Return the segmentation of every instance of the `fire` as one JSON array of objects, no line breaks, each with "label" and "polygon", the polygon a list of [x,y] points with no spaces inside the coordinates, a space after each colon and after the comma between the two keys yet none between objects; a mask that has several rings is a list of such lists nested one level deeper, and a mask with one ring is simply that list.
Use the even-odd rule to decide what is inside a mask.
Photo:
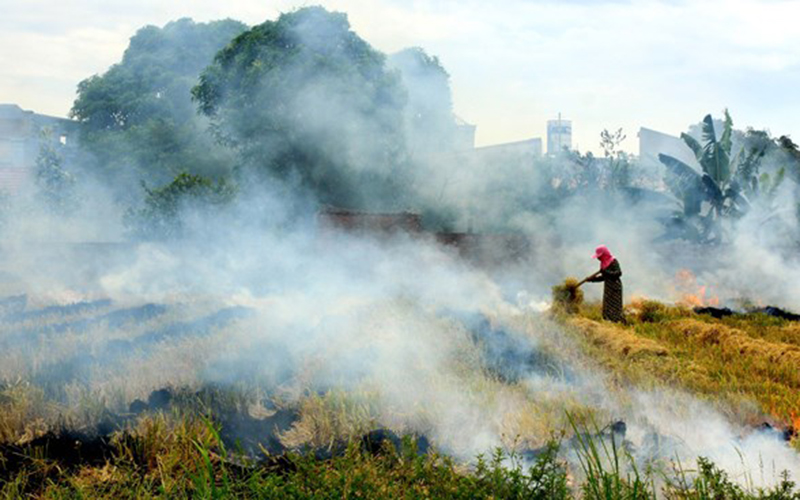
[{"label": "fire", "polygon": [[702,285],[698,284],[696,276],[690,271],[686,269],[682,269],[676,274],[675,281],[675,286],[677,293],[680,297],[677,303],[684,306],[689,307],[718,306],[720,301],[716,295],[709,293],[709,289],[707,285]]}]

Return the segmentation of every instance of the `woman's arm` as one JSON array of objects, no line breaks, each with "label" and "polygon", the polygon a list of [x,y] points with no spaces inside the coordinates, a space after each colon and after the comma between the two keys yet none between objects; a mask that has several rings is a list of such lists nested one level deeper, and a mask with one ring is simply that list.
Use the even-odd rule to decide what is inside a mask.
[{"label": "woman's arm", "polygon": [[606,277],[605,276],[605,271],[600,271],[599,273],[590,277],[585,280],[588,282],[601,282],[605,281]]}]

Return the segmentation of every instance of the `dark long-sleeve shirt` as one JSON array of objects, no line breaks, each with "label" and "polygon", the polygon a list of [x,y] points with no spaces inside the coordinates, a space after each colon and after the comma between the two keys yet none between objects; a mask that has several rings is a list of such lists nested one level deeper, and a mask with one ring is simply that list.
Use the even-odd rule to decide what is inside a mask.
[{"label": "dark long-sleeve shirt", "polygon": [[619,322],[624,321],[623,308],[623,289],[621,280],[622,272],[618,261],[615,258],[606,268],[601,270],[600,275],[589,280],[591,282],[604,282],[603,305],[603,318],[607,320]]}]

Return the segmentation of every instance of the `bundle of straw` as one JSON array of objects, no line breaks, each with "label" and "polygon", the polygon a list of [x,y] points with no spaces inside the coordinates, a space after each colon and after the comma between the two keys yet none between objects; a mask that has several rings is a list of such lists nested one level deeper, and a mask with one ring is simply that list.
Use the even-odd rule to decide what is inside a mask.
[{"label": "bundle of straw", "polygon": [[552,286],[553,310],[560,312],[564,312],[568,314],[574,314],[578,312],[584,299],[583,291],[580,288],[580,282],[575,278],[569,277],[560,285]]}]

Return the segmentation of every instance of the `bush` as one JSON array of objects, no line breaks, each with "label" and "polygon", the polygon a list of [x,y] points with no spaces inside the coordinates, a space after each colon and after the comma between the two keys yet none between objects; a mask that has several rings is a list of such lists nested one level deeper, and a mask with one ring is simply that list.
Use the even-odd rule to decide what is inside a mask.
[{"label": "bush", "polygon": [[143,182],[142,186],[146,193],[144,207],[137,210],[129,209],[125,216],[124,223],[133,236],[143,239],[172,239],[185,235],[185,217],[192,212],[208,215],[228,204],[235,198],[236,188],[224,179],[215,182],[202,176],[182,172],[170,184],[151,191]]}]

